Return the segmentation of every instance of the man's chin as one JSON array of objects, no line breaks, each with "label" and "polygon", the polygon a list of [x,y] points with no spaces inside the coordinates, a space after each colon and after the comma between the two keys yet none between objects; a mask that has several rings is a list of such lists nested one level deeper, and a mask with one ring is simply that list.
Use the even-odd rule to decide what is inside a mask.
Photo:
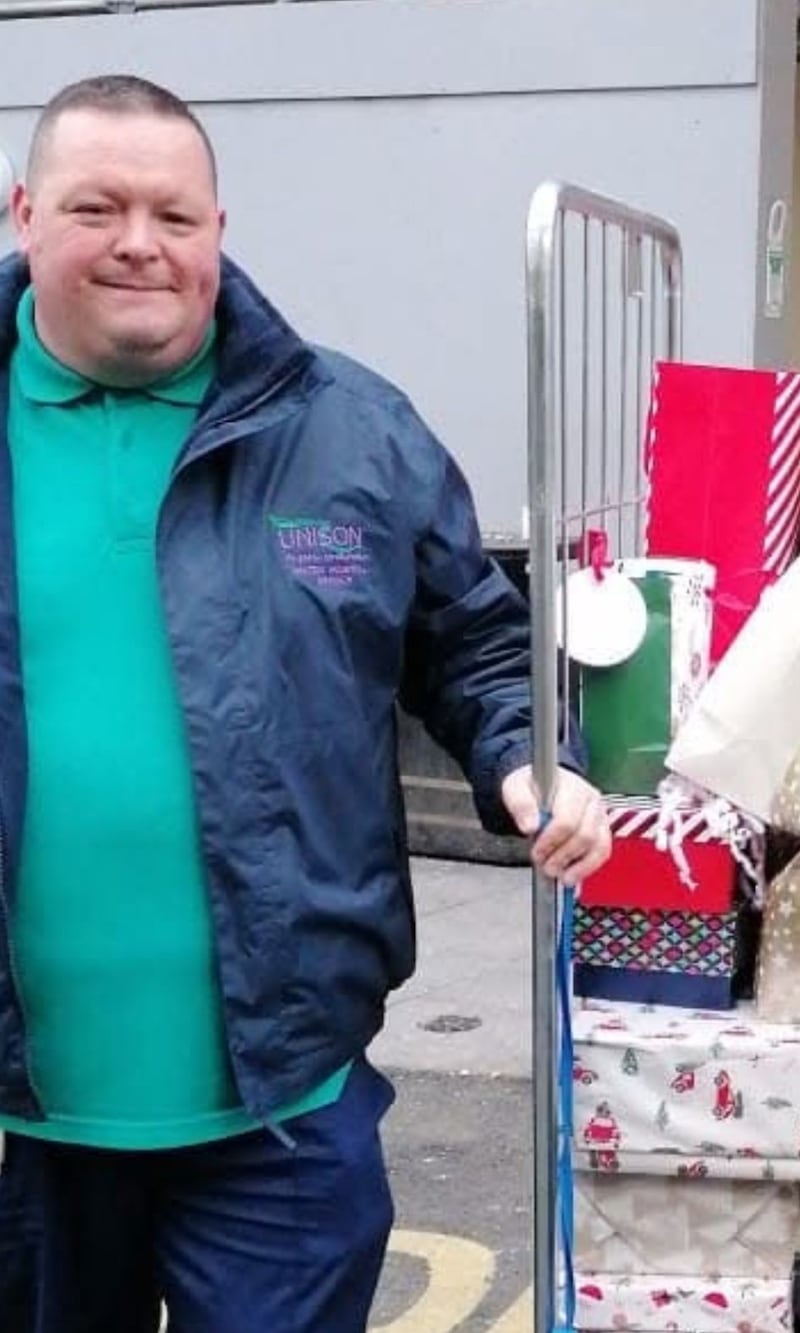
[{"label": "man's chin", "polygon": [[129,333],[117,333],[109,342],[108,350],[98,361],[96,379],[102,383],[118,387],[135,387],[163,377],[176,369],[187,358],[182,358],[173,350],[174,336],[136,330]]}]

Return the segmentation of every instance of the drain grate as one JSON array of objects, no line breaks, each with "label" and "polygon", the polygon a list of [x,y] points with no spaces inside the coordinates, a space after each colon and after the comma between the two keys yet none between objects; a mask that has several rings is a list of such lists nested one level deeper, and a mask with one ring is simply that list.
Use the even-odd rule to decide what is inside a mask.
[{"label": "drain grate", "polygon": [[478,1017],[471,1017],[454,1014],[444,1014],[426,1022],[419,1023],[418,1027],[423,1030],[432,1032],[445,1034],[469,1031],[481,1026],[482,1020]]}]

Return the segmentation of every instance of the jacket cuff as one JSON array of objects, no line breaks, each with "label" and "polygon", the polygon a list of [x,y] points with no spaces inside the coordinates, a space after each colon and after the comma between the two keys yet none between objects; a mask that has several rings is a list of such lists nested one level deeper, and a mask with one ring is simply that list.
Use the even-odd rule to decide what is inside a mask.
[{"label": "jacket cuff", "polygon": [[[529,740],[510,743],[490,770],[478,775],[473,785],[473,797],[478,815],[486,831],[503,836],[522,836],[503,804],[501,790],[503,780],[512,772],[531,763],[531,754]],[[585,770],[585,755],[577,752],[571,745],[564,743],[557,748],[557,765],[583,776]]]},{"label": "jacket cuff", "polygon": [[516,769],[529,764],[531,755],[529,740],[524,740],[510,743],[503,751],[499,759],[475,776],[473,783],[473,797],[477,812],[483,826],[488,832],[503,836],[521,836],[502,801],[501,785],[505,777]]}]

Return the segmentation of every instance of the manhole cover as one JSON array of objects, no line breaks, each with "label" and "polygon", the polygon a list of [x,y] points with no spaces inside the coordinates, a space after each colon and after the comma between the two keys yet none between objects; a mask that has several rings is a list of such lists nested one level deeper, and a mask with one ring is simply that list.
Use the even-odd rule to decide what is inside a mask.
[{"label": "manhole cover", "polygon": [[448,1033],[469,1031],[481,1026],[482,1020],[478,1017],[471,1017],[452,1014],[446,1014],[437,1017],[429,1021],[417,1024],[421,1029],[436,1033]]}]

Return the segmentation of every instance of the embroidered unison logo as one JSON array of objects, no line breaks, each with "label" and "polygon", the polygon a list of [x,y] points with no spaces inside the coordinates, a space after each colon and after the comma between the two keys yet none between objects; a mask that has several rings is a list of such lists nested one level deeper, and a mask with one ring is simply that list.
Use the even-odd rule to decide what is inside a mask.
[{"label": "embroidered unison logo", "polygon": [[369,571],[371,561],[365,542],[366,535],[362,525],[316,518],[290,517],[268,514],[268,522],[275,535],[276,543],[285,567],[294,574],[308,580],[321,587],[348,587]]}]

